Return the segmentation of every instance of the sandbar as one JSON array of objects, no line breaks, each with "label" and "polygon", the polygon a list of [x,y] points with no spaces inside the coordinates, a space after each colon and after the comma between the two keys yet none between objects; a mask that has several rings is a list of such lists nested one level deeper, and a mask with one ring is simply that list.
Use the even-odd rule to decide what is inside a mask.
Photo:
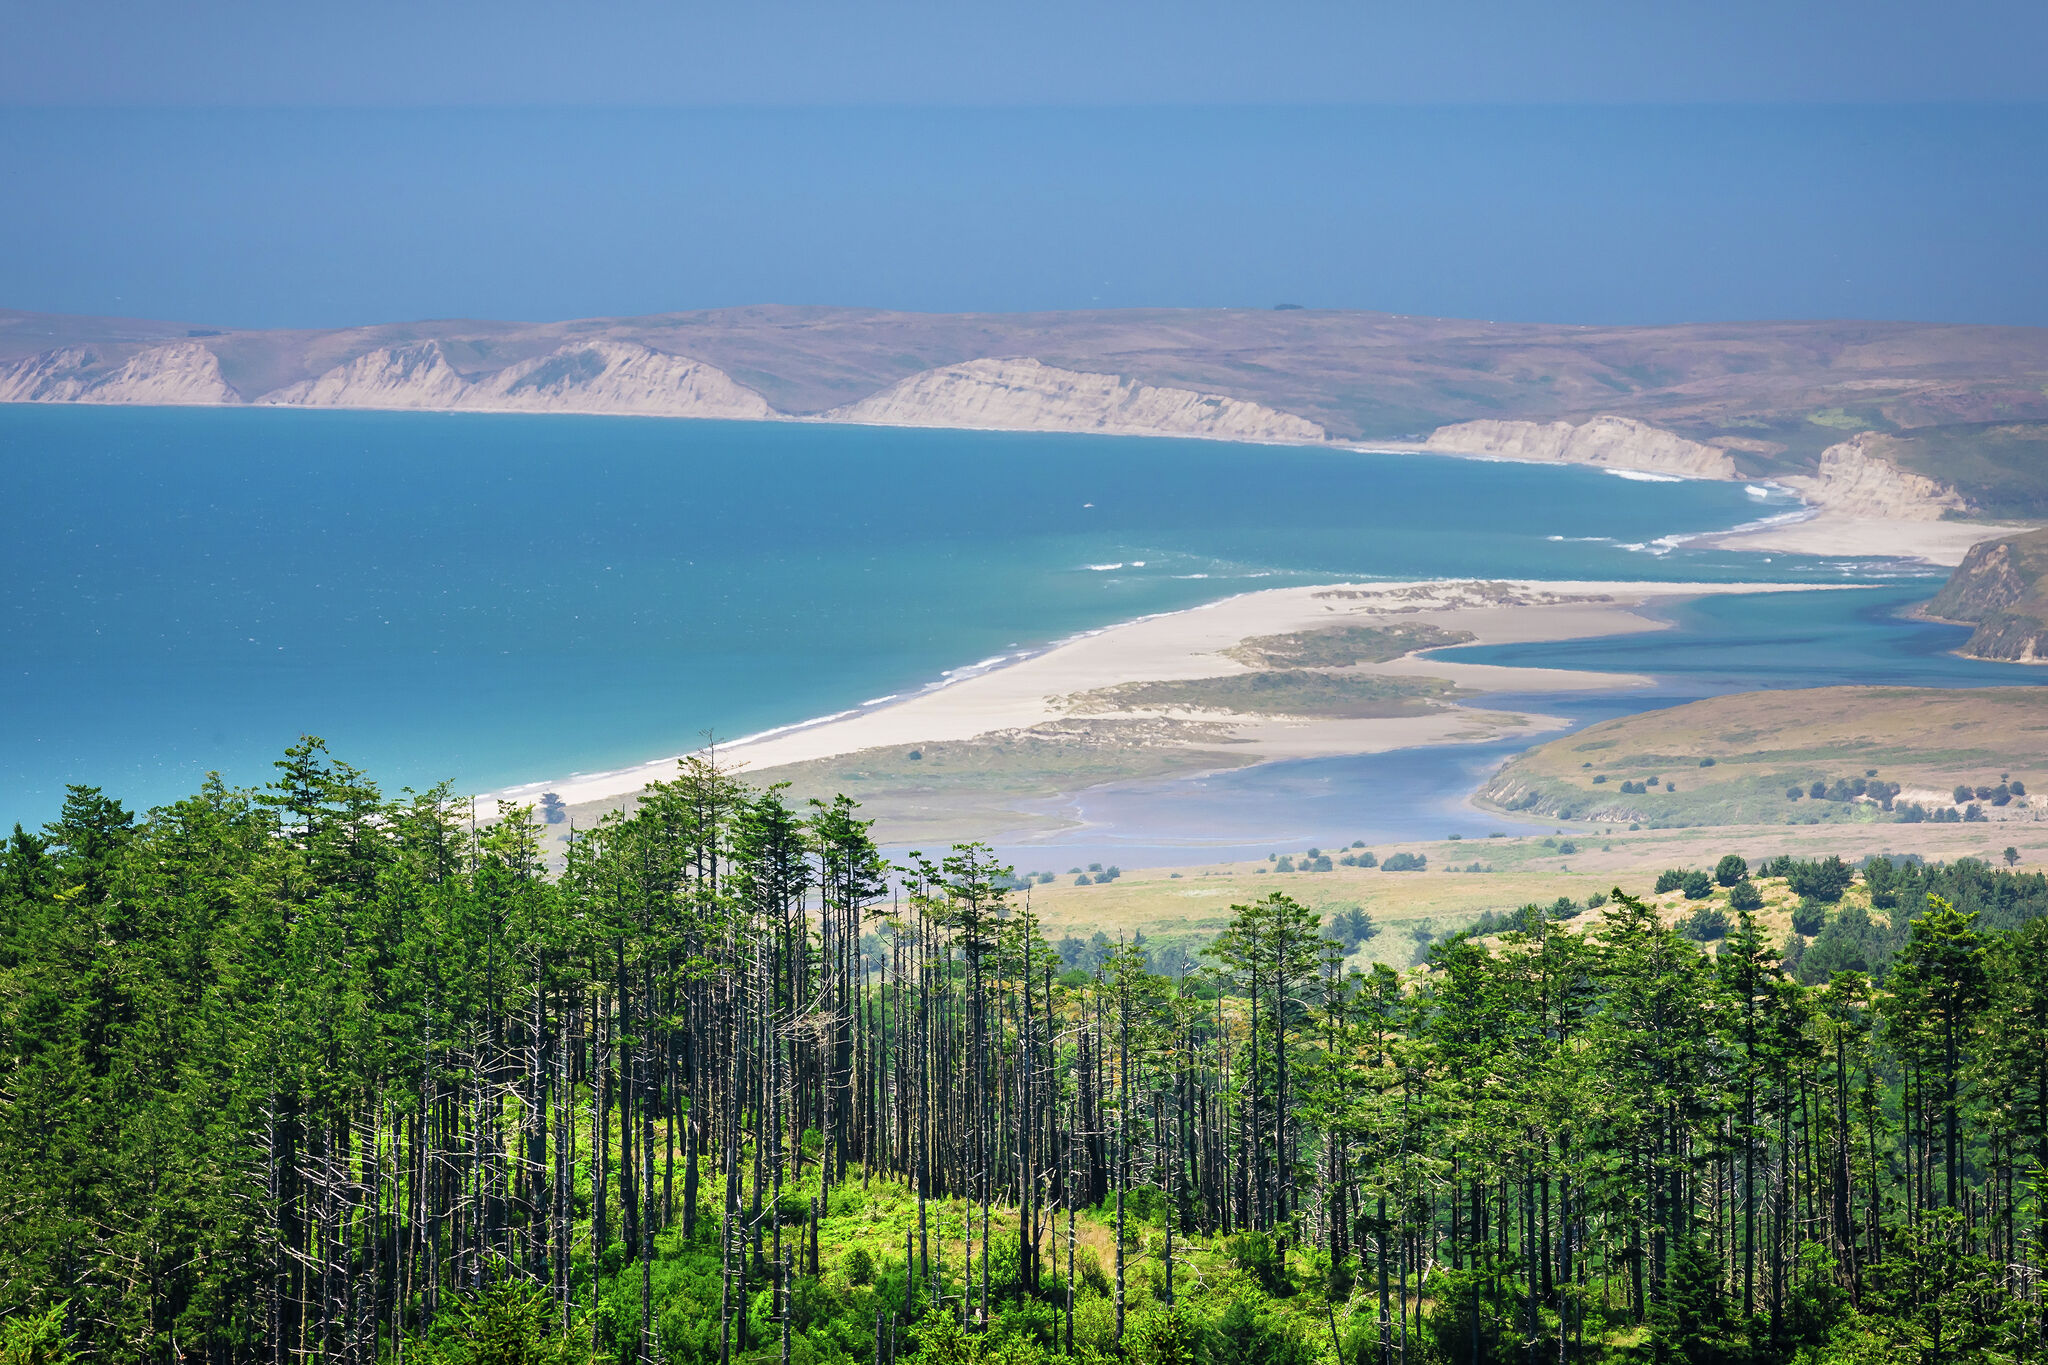
[{"label": "sandbar", "polygon": [[[1659,629],[1668,625],[1643,611],[1655,603],[1709,594],[1798,591],[1826,584],[1462,580],[1342,583],[1258,591],[1096,630],[881,705],[717,746],[720,764],[741,766],[750,776],[851,754],[1035,732],[1078,723],[1075,697],[1119,684],[1209,678],[1256,670],[1223,652],[1249,638],[1341,625],[1425,624],[1470,633],[1477,644],[1551,641]],[[1185,725],[1188,747],[1229,749],[1234,762],[1382,751],[1421,744],[1480,742],[1507,732],[1560,727],[1556,718],[1449,704],[1416,715],[1327,719],[1166,709],[1128,712],[1126,719]],[[1412,655],[1345,670],[1391,677],[1440,679],[1468,692],[1539,693],[1648,685],[1649,679],[1631,675],[1456,663],[1450,658]],[[675,775],[679,754],[623,769],[519,785],[479,799],[479,814],[490,815],[501,801],[529,803],[550,790],[571,808],[613,802]]]},{"label": "sandbar", "polygon": [[1948,568],[1958,564],[1974,544],[2032,529],[2025,525],[1949,520],[1855,517],[1820,509],[1811,516],[1770,525],[1697,536],[1693,543],[1729,550],[1775,552],[1833,557],[1858,556],[1916,559]]}]

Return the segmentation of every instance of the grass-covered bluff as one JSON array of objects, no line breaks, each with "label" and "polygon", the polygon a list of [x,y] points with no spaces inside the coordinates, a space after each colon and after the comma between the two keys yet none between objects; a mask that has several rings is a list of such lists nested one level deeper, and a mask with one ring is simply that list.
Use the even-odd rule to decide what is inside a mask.
[{"label": "grass-covered bluff", "polygon": [[2027,779],[2048,772],[2048,688],[1939,689],[1831,687],[1728,695],[1607,721],[1519,754],[1484,785],[1479,799],[1496,808],[1558,819],[1661,828],[1704,825],[1801,824],[2032,818],[2043,805]]}]

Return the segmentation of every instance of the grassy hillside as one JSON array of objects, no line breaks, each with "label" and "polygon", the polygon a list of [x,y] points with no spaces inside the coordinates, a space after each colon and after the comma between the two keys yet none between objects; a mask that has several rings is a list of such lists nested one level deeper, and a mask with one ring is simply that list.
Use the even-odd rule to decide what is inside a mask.
[{"label": "grassy hillside", "polygon": [[1989,423],[1958,423],[1903,430],[1868,443],[1870,453],[1954,488],[1985,516],[2033,519],[2048,518],[2048,421]]},{"label": "grassy hillside", "polygon": [[[2012,794],[1999,806],[1995,791],[2006,778],[2048,783],[2048,689],[2010,688],[1965,690],[1841,687],[1737,694],[1609,721],[1528,751],[1507,764],[1480,794],[1483,803],[1553,818],[1666,827],[1691,825],[1875,823],[1962,812],[1974,801],[1990,820],[2038,819],[2045,808],[2040,795]],[[1971,786],[1971,801],[1955,801],[1956,787]]]},{"label": "grassy hillside", "polygon": [[[1250,903],[1278,890],[1307,906],[1326,923],[1355,906],[1370,916],[1378,932],[1358,949],[1353,961],[1407,968],[1422,946],[1469,927],[1482,915],[1532,903],[1550,906],[1562,898],[1579,907],[1617,887],[1652,901],[1672,923],[1695,908],[1679,892],[1653,893],[1658,874],[1673,868],[1712,869],[1725,854],[1736,853],[1757,866],[1780,855],[1809,860],[1835,854],[1854,862],[1873,856],[1917,856],[1942,863],[1970,857],[2002,867],[2004,848],[2015,845],[2021,866],[2039,868],[2048,858],[2048,823],[1893,824],[1870,821],[1829,821],[1814,825],[1697,826],[1683,829],[1559,828],[1557,833],[1375,844],[1368,850],[1322,846],[1331,869],[1316,872],[1307,847],[1277,848],[1268,860],[1124,871],[1112,881],[1083,884],[1053,855],[1018,872],[1051,871],[1054,880],[1030,887],[1030,904],[1051,940],[1144,934],[1158,963],[1172,948],[1194,954],[1228,923],[1233,905]],[[1776,941],[1782,941],[1796,897],[1781,880],[1762,880],[1766,906],[1761,919]],[[1424,860],[1420,871],[1384,871],[1387,858],[1403,852]],[[1367,851],[1375,855],[1371,868],[1341,862]],[[1598,914],[1581,916],[1580,924],[1598,923]]]},{"label": "grassy hillside", "polygon": [[1977,627],[1962,652],[1973,657],[2029,662],[2048,655],[2048,531],[2037,531],[1972,547],[1944,587],[1926,606],[1927,614],[1941,619],[1969,623]]}]

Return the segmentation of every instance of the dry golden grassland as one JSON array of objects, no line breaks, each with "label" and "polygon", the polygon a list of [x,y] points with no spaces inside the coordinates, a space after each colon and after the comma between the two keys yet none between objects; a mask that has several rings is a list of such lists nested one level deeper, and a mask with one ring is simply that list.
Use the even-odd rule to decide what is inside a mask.
[{"label": "dry golden grassland", "polygon": [[[1657,874],[1671,867],[1710,870],[1726,852],[1742,854],[1752,865],[1781,854],[1813,859],[1834,853],[1854,863],[1871,854],[1919,854],[1934,862],[1974,856],[2001,866],[2003,848],[2016,844],[2028,869],[2048,864],[2048,825],[1982,824],[1961,825],[1759,826],[1628,832],[1567,829],[1561,834],[1378,845],[1372,849],[1379,860],[1402,850],[1427,856],[1427,871],[1399,872],[1339,866],[1329,872],[1275,872],[1268,861],[1126,871],[1108,885],[1075,886],[1071,874],[1031,888],[1028,899],[1048,938],[1141,932],[1153,943],[1194,945],[1215,935],[1230,918],[1231,908],[1280,890],[1328,917],[1354,905],[1367,910],[1380,930],[1357,959],[1406,967],[1414,957],[1419,929],[1440,937],[1469,926],[1480,914],[1568,897],[1582,907],[1590,894],[1617,888],[1659,904],[1672,922],[1694,908],[1679,892],[1651,895]],[[1764,926],[1775,941],[1787,933],[1793,897],[1780,881],[1764,881]],[[1597,925],[1598,913],[1579,915],[1574,925]]]},{"label": "dry golden grassland", "polygon": [[[1948,808],[1956,784],[1995,785],[2008,775],[2030,783],[2027,798],[1983,812],[1993,821],[2039,821],[2048,807],[2031,783],[2048,788],[2048,688],[1934,689],[1875,687],[1834,687],[1735,694],[1607,721],[1518,755],[1482,792],[1485,802],[1513,809],[1524,802],[1541,818],[1662,826],[1766,823],[1842,826],[1896,819],[1872,801],[1788,799],[1790,787],[1869,778],[1900,784],[1896,803]],[[1642,793],[1620,791],[1624,782],[1648,786]]]}]

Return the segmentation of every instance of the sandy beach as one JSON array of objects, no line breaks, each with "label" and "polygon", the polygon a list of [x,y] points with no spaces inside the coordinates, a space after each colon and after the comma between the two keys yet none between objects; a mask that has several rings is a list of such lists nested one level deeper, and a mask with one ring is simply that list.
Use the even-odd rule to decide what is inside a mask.
[{"label": "sandy beach", "polygon": [[1723,549],[1828,556],[1860,556],[1912,558],[1947,568],[1959,564],[1973,544],[2032,529],[2025,525],[1964,521],[1853,517],[1820,509],[1811,516],[1753,529],[1699,536],[1697,543]]},{"label": "sandy beach", "polygon": [[[1560,640],[1664,628],[1642,610],[1653,603],[1714,593],[1796,591],[1811,585],[1593,582],[1443,582],[1439,581],[1295,587],[1243,594],[1197,608],[1136,620],[1073,638],[1037,653],[991,661],[919,692],[846,714],[720,745],[717,758],[754,776],[857,753],[978,740],[1088,724],[1102,709],[1079,699],[1127,684],[1225,677],[1259,670],[1225,652],[1251,638],[1345,626],[1375,628],[1426,626],[1469,634],[1479,644]],[[1228,752],[1232,763],[1386,750],[1430,743],[1479,742],[1508,732],[1561,725],[1553,718],[1446,704],[1416,714],[1322,719],[1167,707],[1121,709],[1117,719],[1182,727],[1166,743]],[[1391,680],[1440,680],[1466,692],[1544,692],[1642,685],[1649,680],[1625,675],[1475,665],[1410,655],[1341,670]],[[618,801],[675,774],[678,755],[623,769],[520,785],[479,799],[479,812],[489,816],[501,801],[528,803],[550,790],[571,808]]]}]

